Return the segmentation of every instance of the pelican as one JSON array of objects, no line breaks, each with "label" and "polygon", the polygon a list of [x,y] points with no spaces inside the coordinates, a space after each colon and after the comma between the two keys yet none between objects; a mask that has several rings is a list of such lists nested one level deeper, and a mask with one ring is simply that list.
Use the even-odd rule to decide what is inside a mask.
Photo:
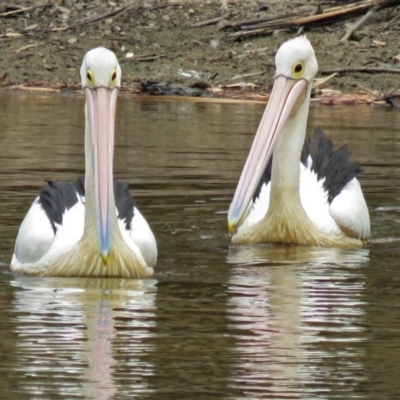
[{"label": "pelican", "polygon": [[356,177],[360,171],[359,162],[349,161],[350,153],[346,146],[333,151],[333,144],[318,128],[311,139],[305,139],[312,83],[318,69],[317,61],[313,49],[307,37],[298,37],[284,43],[277,52],[275,62],[276,70],[273,89],[260,123],[228,213],[228,229],[232,235],[232,241],[238,243],[254,243],[265,242],[288,243],[312,246],[350,248],[360,248],[370,239],[370,222],[368,209],[359,182]]},{"label": "pelican", "polygon": [[113,179],[113,158],[116,103],[121,81],[121,69],[114,53],[101,47],[89,51],[85,56],[80,71],[82,86],[86,99],[85,108],[85,176],[72,183],[62,182],[48,182],[34,201],[19,229],[11,262],[11,271],[33,275],[62,276],[98,276],[136,278],[143,278],[151,275],[157,259],[157,248],[154,236],[148,224],[135,205],[128,191],[128,184],[118,182]]}]

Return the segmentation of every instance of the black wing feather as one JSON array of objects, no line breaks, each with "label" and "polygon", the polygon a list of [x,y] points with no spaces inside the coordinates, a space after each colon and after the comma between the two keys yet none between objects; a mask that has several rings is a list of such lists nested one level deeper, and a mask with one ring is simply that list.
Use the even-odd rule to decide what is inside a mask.
[{"label": "black wing feather", "polygon": [[272,157],[273,159],[272,155],[265,169],[261,179],[255,192],[253,196],[253,204],[259,196],[263,185],[269,183],[271,179],[272,169]]},{"label": "black wing feather", "polygon": [[[328,193],[328,200],[330,204],[333,200],[349,182],[361,172],[361,168],[358,161],[349,161],[351,154],[346,144],[337,150],[333,150],[333,142],[327,138],[325,134],[320,128],[316,128],[313,133],[312,138],[306,138],[302,150],[300,160],[303,165],[308,166],[308,159],[311,155],[312,163],[311,168],[317,175],[318,180],[325,178],[323,186]],[[257,199],[260,193],[262,186],[269,183],[271,179],[272,163],[272,156],[263,174],[253,198],[253,202]]]},{"label": "black wing feather", "polygon": [[316,172],[318,180],[326,177],[323,185],[328,194],[328,200],[330,204],[336,196],[340,194],[341,190],[354,178],[362,171],[358,161],[349,161],[351,153],[346,144],[336,150],[333,150],[333,143],[327,138],[325,134],[319,127],[314,130],[313,136],[310,142],[310,154],[312,161],[311,170]]},{"label": "black wing feather", "polygon": [[56,182],[49,180],[47,186],[43,186],[39,194],[39,202],[46,214],[52,226],[55,235],[57,231],[56,224],[61,224],[64,212],[74,206],[78,201],[77,194],[84,192],[81,178],[74,182]]},{"label": "black wing feather", "polygon": [[[57,231],[56,224],[62,224],[63,214],[78,202],[78,196],[85,196],[84,181],[84,177],[81,177],[73,182],[63,182],[47,181],[47,185],[41,188],[39,195],[39,202],[46,214],[52,226],[55,235]],[[134,214],[134,208],[135,204],[133,199],[129,192],[128,184],[123,182],[114,181],[114,191],[115,201],[118,212],[118,218],[124,220],[126,229],[130,231],[132,221]]]},{"label": "black wing feather", "polygon": [[130,195],[128,183],[122,182],[114,181],[114,190],[115,202],[118,212],[118,218],[125,222],[125,227],[128,231],[131,230],[131,226],[134,213],[135,202],[132,196]]}]

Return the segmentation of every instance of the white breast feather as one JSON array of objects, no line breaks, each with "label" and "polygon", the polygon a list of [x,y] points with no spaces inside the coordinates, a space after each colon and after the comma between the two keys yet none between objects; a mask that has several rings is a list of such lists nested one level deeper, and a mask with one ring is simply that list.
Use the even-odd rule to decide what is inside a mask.
[{"label": "white breast feather", "polygon": [[[320,230],[328,235],[340,232],[339,225],[346,228],[355,234],[355,236],[362,238],[369,238],[370,234],[370,221],[367,206],[358,180],[354,178],[343,188],[339,195],[334,198],[330,205],[328,201],[328,193],[323,186],[325,179],[317,180],[317,174],[309,168],[300,163],[300,197],[301,203],[308,217]],[[249,214],[243,224],[238,228],[238,232],[243,232],[253,226],[265,216],[269,208],[270,192],[270,182],[262,186],[260,193],[253,205]],[[310,156],[307,163],[311,168],[312,161]]]},{"label": "white breast feather", "polygon": [[328,194],[323,185],[325,181],[325,178],[318,180],[315,172],[310,169],[312,161],[310,156],[307,161],[309,168],[300,163],[300,195],[301,203],[309,219],[323,232],[329,235],[330,234],[338,233],[340,230],[330,213],[330,206],[328,200]]}]

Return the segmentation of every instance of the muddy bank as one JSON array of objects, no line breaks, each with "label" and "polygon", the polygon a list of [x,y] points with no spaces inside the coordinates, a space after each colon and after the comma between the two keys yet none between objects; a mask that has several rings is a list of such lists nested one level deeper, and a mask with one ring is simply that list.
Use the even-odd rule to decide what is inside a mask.
[{"label": "muddy bank", "polygon": [[[48,2],[17,1],[0,5],[1,39],[1,86],[6,89],[17,86],[32,86],[68,90],[79,89],[79,68],[84,53],[92,47],[102,45],[115,51],[120,61],[123,72],[124,91],[140,93],[146,88],[147,83],[192,86],[201,94],[204,88],[213,88],[213,95],[239,97],[253,94],[262,98],[270,86],[273,74],[273,57],[279,44],[297,34],[299,27],[278,29],[270,33],[238,39],[231,36],[235,29],[225,26],[239,21],[254,20],[303,13],[312,13],[316,2],[298,1],[294,10],[293,1],[218,1],[214,0],[194,1],[105,1],[65,0]],[[359,17],[321,25],[308,25],[303,31],[313,43],[319,61],[320,77],[326,77],[329,71],[337,69],[346,70],[334,77],[323,91],[317,89],[317,95],[328,93],[328,97],[337,92],[348,93],[362,93],[363,98],[376,99],[400,88],[397,58],[399,54],[400,8],[390,7],[375,12],[356,32],[353,38],[343,43],[339,42],[350,23],[356,21]],[[345,3],[338,1],[321,2],[324,9]],[[361,68],[373,70],[381,72],[363,72]],[[204,26],[198,26],[210,20],[214,22]],[[390,68],[392,72],[385,72],[385,68]]]}]

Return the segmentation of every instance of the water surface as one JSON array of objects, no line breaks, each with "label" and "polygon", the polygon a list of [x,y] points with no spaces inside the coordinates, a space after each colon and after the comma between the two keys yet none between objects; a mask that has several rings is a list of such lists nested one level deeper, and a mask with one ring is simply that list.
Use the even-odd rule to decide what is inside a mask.
[{"label": "water surface", "polygon": [[8,270],[18,226],[45,179],[68,180],[83,174],[83,96],[30,96],[6,93],[0,95],[2,118],[0,172],[1,219],[0,232],[0,330],[0,391],[5,398],[166,399],[372,399],[396,398],[400,392],[400,274],[399,270],[400,208],[400,114],[396,111],[370,107],[311,107],[309,127],[320,126],[338,146],[347,143],[364,168],[360,178],[370,211],[374,239],[368,248],[350,251],[289,246],[236,246],[230,244],[226,229],[226,212],[263,109],[262,105],[242,104],[224,104],[120,98],[118,108],[115,160],[115,176],[129,182],[138,206],[155,232],[159,246],[159,260],[154,277],[148,280],[40,278],[13,275]]}]

